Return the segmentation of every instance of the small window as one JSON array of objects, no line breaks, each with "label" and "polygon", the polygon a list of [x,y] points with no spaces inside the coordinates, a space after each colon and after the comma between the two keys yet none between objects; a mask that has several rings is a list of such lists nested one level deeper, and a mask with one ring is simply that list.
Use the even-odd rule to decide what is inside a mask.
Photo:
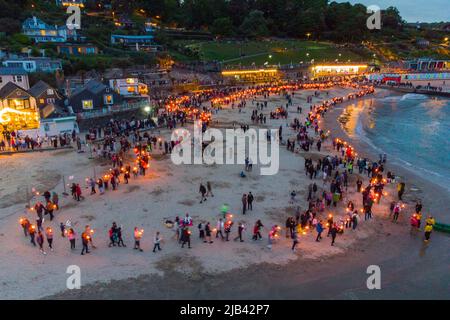
[{"label": "small window", "polygon": [[0,83],[4,82],[3,81],[3,79],[0,75]]},{"label": "small window", "polygon": [[93,101],[91,100],[83,100],[82,103],[82,107],[84,110],[88,110],[93,109]]},{"label": "small window", "polygon": [[47,89],[47,95],[53,95],[54,93],[53,89]]},{"label": "small window", "polygon": [[21,75],[17,75],[16,78],[16,82],[22,82],[22,76]]},{"label": "small window", "polygon": [[129,86],[128,85],[127,90],[129,93],[134,93],[135,91],[135,87],[133,86]]},{"label": "small window", "polygon": [[39,102],[40,104],[44,104],[45,103],[45,99],[40,99]]},{"label": "small window", "polygon": [[114,104],[113,103],[113,96],[111,95],[104,95],[104,103],[108,105]]}]

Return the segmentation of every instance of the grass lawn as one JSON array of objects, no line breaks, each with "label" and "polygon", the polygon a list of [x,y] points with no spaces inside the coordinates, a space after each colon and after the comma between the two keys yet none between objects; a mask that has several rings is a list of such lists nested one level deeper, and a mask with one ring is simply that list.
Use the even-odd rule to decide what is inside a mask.
[{"label": "grass lawn", "polygon": [[333,47],[331,43],[322,42],[295,40],[273,40],[269,41],[264,41],[234,42],[230,41],[218,42],[206,42],[180,41],[179,44],[199,49],[202,61],[217,61],[222,62],[226,65],[235,65],[239,64],[246,65],[262,65],[266,62],[272,65],[277,64],[285,64],[305,62],[315,58],[315,62],[333,61],[338,58],[341,61],[361,61],[365,60],[363,57],[346,49],[338,49]]}]

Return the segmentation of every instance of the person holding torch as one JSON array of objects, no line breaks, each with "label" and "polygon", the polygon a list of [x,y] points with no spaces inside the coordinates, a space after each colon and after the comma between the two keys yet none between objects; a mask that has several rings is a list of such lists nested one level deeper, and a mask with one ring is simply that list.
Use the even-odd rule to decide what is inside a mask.
[{"label": "person holding torch", "polygon": [[28,237],[28,232],[30,225],[30,223],[28,219],[26,218],[21,218],[19,221],[19,222],[23,229],[25,237]]},{"label": "person holding torch", "polygon": [[81,237],[82,243],[82,250],[81,255],[84,255],[84,252],[89,253],[88,246],[88,245],[90,241],[90,234],[86,230],[82,233]]},{"label": "person holding torch", "polygon": [[53,231],[51,227],[47,227],[45,232],[48,244],[49,247],[52,252],[53,250],[52,246],[53,238]]},{"label": "person holding torch", "polygon": [[139,250],[140,252],[144,252],[143,251],[140,246],[140,242],[142,238],[144,231],[143,229],[139,230],[136,226],[134,229],[134,235],[135,243],[134,248],[135,250]]}]

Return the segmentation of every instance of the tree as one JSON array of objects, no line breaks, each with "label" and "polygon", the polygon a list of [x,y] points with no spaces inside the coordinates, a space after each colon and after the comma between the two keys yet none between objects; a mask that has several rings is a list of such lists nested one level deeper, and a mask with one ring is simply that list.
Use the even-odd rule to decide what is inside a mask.
[{"label": "tree", "polygon": [[388,7],[386,10],[382,11],[382,16],[381,14],[382,19],[382,23],[383,27],[384,27],[396,30],[401,30],[403,21],[397,8],[393,7]]},{"label": "tree", "polygon": [[13,35],[12,36],[13,41],[21,45],[26,46],[30,45],[31,43],[30,37],[29,39],[28,36],[25,35],[20,33],[17,33]]},{"label": "tree", "polygon": [[5,32],[7,36],[21,31],[21,25],[20,21],[7,17],[3,18],[0,18],[0,32]]},{"label": "tree", "polygon": [[240,27],[240,31],[246,36],[252,38],[266,36],[270,33],[267,27],[267,22],[264,16],[262,11],[256,10],[252,10],[249,14],[244,20]]},{"label": "tree", "polygon": [[232,20],[228,17],[223,17],[221,18],[215,19],[211,28],[211,32],[212,32],[217,35],[226,36],[231,36],[233,33],[233,24]]}]

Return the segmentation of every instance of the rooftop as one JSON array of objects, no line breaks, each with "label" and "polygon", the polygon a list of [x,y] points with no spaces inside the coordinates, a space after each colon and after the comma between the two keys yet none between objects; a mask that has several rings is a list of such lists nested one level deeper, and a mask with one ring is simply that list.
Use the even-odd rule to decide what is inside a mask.
[{"label": "rooftop", "polygon": [[7,84],[3,86],[0,90],[0,97],[5,97],[9,95],[11,93],[16,90],[20,90],[28,94],[29,94],[28,91],[27,91],[19,86],[12,82],[8,82]]},{"label": "rooftop", "polygon": [[31,94],[35,97],[39,95],[48,89],[51,89],[52,87],[44,81],[40,80],[28,90],[30,94]]},{"label": "rooftop", "polygon": [[9,67],[0,67],[0,75],[26,75],[27,73],[23,68]]}]

